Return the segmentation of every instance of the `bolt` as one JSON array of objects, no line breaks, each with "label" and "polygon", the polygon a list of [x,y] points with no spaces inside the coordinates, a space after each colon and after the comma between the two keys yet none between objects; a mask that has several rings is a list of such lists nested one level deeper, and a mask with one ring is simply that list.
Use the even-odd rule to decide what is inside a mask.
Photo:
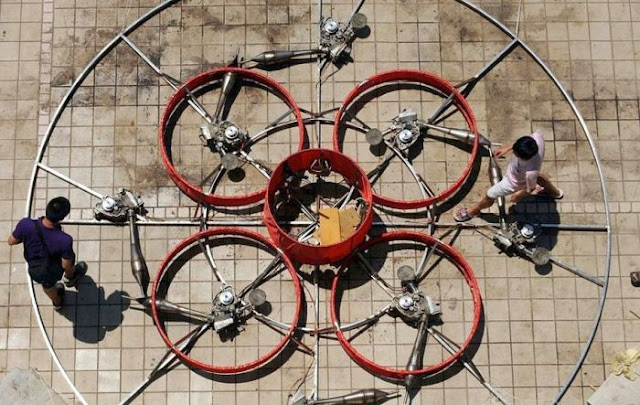
[{"label": "bolt", "polygon": [[406,295],[405,295],[399,298],[399,304],[401,308],[406,310],[412,307],[413,307],[414,302],[412,298]]},{"label": "bolt", "polygon": [[224,291],[220,293],[219,297],[219,301],[224,305],[228,305],[232,304],[234,300],[234,296],[232,292],[228,291]]},{"label": "bolt", "polygon": [[237,127],[233,126],[230,126],[225,129],[225,136],[227,140],[232,141],[237,139],[239,135],[239,131]]},{"label": "bolt", "polygon": [[413,134],[411,130],[405,129],[398,133],[398,139],[403,143],[407,144],[413,141]]},{"label": "bolt", "polygon": [[334,20],[330,18],[326,20],[326,21],[323,28],[326,33],[330,34],[334,34],[338,31],[339,27],[339,24]]}]

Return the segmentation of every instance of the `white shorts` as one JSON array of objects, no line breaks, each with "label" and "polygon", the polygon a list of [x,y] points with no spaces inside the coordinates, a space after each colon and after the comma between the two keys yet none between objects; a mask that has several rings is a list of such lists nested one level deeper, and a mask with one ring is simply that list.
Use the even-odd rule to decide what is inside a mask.
[{"label": "white shorts", "polygon": [[500,182],[493,186],[489,189],[486,194],[489,198],[494,199],[512,194],[518,190],[514,189],[512,185],[508,182],[507,178],[503,178]]}]

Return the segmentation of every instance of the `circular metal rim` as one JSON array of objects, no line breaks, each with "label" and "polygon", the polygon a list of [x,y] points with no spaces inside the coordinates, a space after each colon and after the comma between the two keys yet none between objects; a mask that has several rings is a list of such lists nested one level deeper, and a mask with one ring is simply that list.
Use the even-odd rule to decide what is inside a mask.
[{"label": "circular metal rim", "polygon": [[[346,257],[364,241],[371,227],[373,220],[372,190],[366,175],[354,161],[342,153],[328,149],[305,149],[289,156],[276,167],[268,184],[263,215],[265,225],[271,237],[292,259],[305,264],[319,265],[338,262]],[[291,159],[300,159],[310,162],[323,156],[339,163],[339,166],[332,165],[332,172],[339,173],[346,179],[355,183],[360,194],[367,204],[366,212],[357,229],[347,239],[331,245],[315,246],[300,242],[279,226],[272,208],[276,191],[280,190],[285,166],[289,167]],[[346,173],[345,167],[351,166],[352,173]],[[300,162],[301,167],[306,167],[306,163]],[[353,174],[353,178],[348,178],[349,174]]]},{"label": "circular metal rim", "polygon": [[333,131],[333,149],[342,153],[339,137],[342,126],[341,121],[346,110],[363,94],[370,89],[381,84],[398,81],[407,82],[418,82],[438,89],[447,96],[453,94],[452,104],[461,112],[466,121],[470,131],[475,135],[468,163],[462,174],[455,183],[434,197],[421,199],[407,200],[396,199],[384,196],[373,191],[373,198],[375,202],[384,206],[397,209],[410,209],[423,208],[445,200],[461,188],[468,177],[478,156],[479,144],[477,125],[473,111],[467,101],[451,83],[441,77],[426,71],[407,69],[397,69],[383,72],[372,76],[362,82],[351,90],[344,99],[340,108],[336,113]]},{"label": "circular metal rim", "polygon": [[[599,159],[594,140],[587,126],[585,121],[571,97],[558,78],[554,75],[549,67],[538,55],[511,30],[480,7],[466,0],[455,0],[497,27],[525,50],[538,66],[540,66],[561,93],[571,108],[575,118],[578,120],[589,145],[598,171],[603,198],[606,221],[606,250],[604,284],[601,295],[600,305],[586,343],[573,371],[552,401],[555,405],[560,401],[579,372],[581,366],[584,362],[595,337],[603,312],[606,299],[611,270],[612,233],[611,224],[611,215],[602,165]],[[33,199],[43,157],[54,130],[60,120],[65,109],[82,84],[100,61],[130,34],[149,20],[164,10],[179,2],[181,0],[166,0],[146,12],[124,29],[102,48],[73,81],[69,89],[60,102],[51,118],[48,126],[40,144],[32,170],[25,205],[25,216],[30,217],[33,207]],[[56,367],[81,403],[88,404],[84,398],[70,378],[53,347],[51,340],[46,330],[35,292],[35,286],[28,274],[25,267],[24,272],[35,317],[46,346]]]},{"label": "circular metal rim", "polygon": [[188,98],[188,92],[215,80],[221,79],[225,73],[235,73],[241,78],[248,78],[277,92],[291,109],[296,119],[299,132],[298,150],[303,150],[305,138],[305,128],[300,110],[293,97],[283,85],[265,75],[245,68],[222,67],[212,69],[199,74],[187,80],[182,87],[173,93],[164,109],[158,129],[158,139],[162,162],[170,177],[180,190],[197,203],[230,207],[239,207],[256,203],[264,198],[266,187],[258,191],[236,196],[228,196],[204,193],[201,186],[190,183],[174,166],[168,150],[171,146],[167,141],[165,133],[165,127],[179,104]]},{"label": "circular metal rim", "polygon": [[[214,374],[238,374],[258,368],[274,358],[290,341],[291,336],[296,331],[302,304],[302,288],[294,267],[288,257],[284,254],[268,239],[261,235],[251,231],[235,228],[216,228],[202,231],[194,234],[183,240],[165,257],[158,270],[152,287],[151,304],[151,310],[155,326],[167,347],[182,361],[192,367]],[[195,244],[198,240],[220,235],[235,236],[240,236],[255,240],[279,253],[290,274],[294,284],[296,300],[296,308],[290,326],[279,343],[265,355],[253,361],[234,366],[217,366],[199,361],[183,353],[170,339],[163,328],[156,305],[157,291],[163,277],[172,261],[185,249]]]},{"label": "circular metal rim", "polygon": [[441,242],[430,235],[407,231],[388,232],[368,241],[360,247],[358,251],[364,250],[381,243],[399,240],[408,240],[423,243],[428,246],[435,246],[449,257],[463,276],[471,291],[471,295],[474,303],[474,312],[472,324],[468,335],[458,351],[441,362],[428,367],[412,371],[383,366],[365,357],[354,347],[341,329],[336,306],[337,292],[341,278],[348,270],[348,265],[353,256],[342,265],[332,283],[330,309],[332,323],[335,327],[337,339],[342,347],[353,361],[375,375],[380,375],[397,380],[401,380],[410,375],[425,376],[435,374],[447,368],[461,357],[470,345],[479,327],[482,311],[482,301],[476,277],[470,265],[457,251],[447,244]]}]

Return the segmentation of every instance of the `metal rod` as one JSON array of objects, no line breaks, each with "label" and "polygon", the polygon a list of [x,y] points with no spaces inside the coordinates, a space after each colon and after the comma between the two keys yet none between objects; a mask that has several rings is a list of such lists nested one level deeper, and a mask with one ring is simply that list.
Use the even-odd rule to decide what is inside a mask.
[{"label": "metal rod", "polygon": [[[271,278],[272,276],[271,272],[280,264],[282,264],[282,258],[280,254],[278,254],[272,260],[269,264],[251,283],[246,286],[238,293],[238,297],[242,299],[249,291],[256,288],[264,282]],[[285,268],[282,265],[278,272]]]},{"label": "metal rod", "polygon": [[[394,222],[393,226],[399,228],[426,228],[432,226],[439,228],[452,228],[459,227],[463,229],[492,228],[499,228],[499,224],[490,222],[484,223],[451,223],[441,222],[437,223],[417,222]],[[607,227],[603,225],[561,224],[538,224],[541,228],[548,229],[574,231],[597,232],[607,232]],[[197,227],[201,225],[200,220],[170,220],[164,221],[152,220],[138,221],[137,226],[190,226]],[[258,218],[254,220],[210,220],[206,221],[206,226],[236,226],[249,227],[264,226],[264,222]],[[116,223],[105,221],[74,219],[66,219],[60,223],[66,225],[116,226],[125,226],[129,222]],[[299,226],[308,226],[314,223],[309,221],[279,221],[278,225]],[[371,226],[378,227],[386,227],[391,224],[380,221],[373,221]]]},{"label": "metal rod", "polygon": [[[503,404],[508,405],[510,404],[499,391],[498,391],[488,382],[484,379],[475,366],[470,363],[463,354],[458,360],[483,386],[489,390],[491,394]],[[427,331],[436,341],[442,345],[444,349],[452,355],[456,355],[457,351],[449,342],[451,340],[447,338],[438,331],[428,326]]]},{"label": "metal rod", "polygon": [[514,50],[521,44],[518,38],[512,40],[509,44],[498,53],[493,58],[486,66],[472,77],[465,85],[461,92],[466,98],[471,92],[477,83],[481,80]]},{"label": "metal rod", "polygon": [[[119,35],[125,43],[158,75],[171,87],[175,90],[179,89],[178,84],[183,87],[183,84],[178,80],[165,73],[156,65],[150,59],[140,48],[123,33]],[[212,124],[213,120],[202,104],[195,98],[188,88],[184,87],[188,96],[187,103],[200,115],[208,122]]]},{"label": "metal rod", "polygon": [[222,284],[222,288],[228,285],[226,281],[220,272],[214,259],[213,254],[211,248],[209,244],[204,244],[200,238],[198,238],[198,242],[212,271],[217,280]]},{"label": "metal rod", "polygon": [[[317,400],[319,396],[319,362],[320,340],[320,335],[316,334],[314,337],[314,391],[311,399]],[[320,271],[317,265],[314,274],[315,298],[314,296],[315,301],[314,305],[315,315],[315,327],[318,331],[320,324],[320,296],[319,278],[318,276]]]},{"label": "metal rod", "polygon": [[378,275],[365,258],[361,252],[357,252],[356,255],[357,261],[361,266],[369,275],[392,299],[396,296],[393,292],[393,288],[384,280]]},{"label": "metal rod", "polygon": [[400,150],[395,147],[392,142],[388,141],[384,141],[387,145],[398,157],[409,171],[419,187],[422,195],[424,199],[434,196],[433,192],[424,182],[419,174],[415,170],[410,162],[404,156]]},{"label": "metal rod", "polygon": [[[144,381],[125,398],[120,403],[120,405],[127,405],[132,403],[135,398],[154,380],[157,374],[171,366],[174,361],[178,358],[176,353],[173,350],[169,349],[150,373]],[[177,348],[181,352],[187,351],[190,345],[194,342],[206,332],[210,326],[210,323],[206,323],[192,331],[180,340],[188,339],[182,342]],[[187,339],[190,335],[191,337]]]},{"label": "metal rod", "polygon": [[[360,0],[356,6],[355,6],[347,20],[347,24],[351,22],[356,14],[358,13],[364,4],[365,0]],[[318,0],[320,1],[322,0]]]},{"label": "metal rod", "polygon": [[604,286],[604,280],[600,277],[594,276],[575,266],[573,266],[550,255],[549,259],[551,262],[564,269],[578,276],[599,286],[602,287]]},{"label": "metal rod", "polygon": [[329,333],[329,330],[334,331],[338,329],[343,332],[345,332],[356,329],[362,326],[376,322],[379,319],[383,316],[389,313],[393,308],[393,304],[388,304],[387,306],[364,319],[357,321],[344,325],[337,325],[334,327],[326,329],[326,333]]},{"label": "metal rod", "polygon": [[99,199],[104,199],[105,196],[94,190],[74,180],[67,176],[48,166],[41,163],[36,164],[39,168],[72,185]]}]

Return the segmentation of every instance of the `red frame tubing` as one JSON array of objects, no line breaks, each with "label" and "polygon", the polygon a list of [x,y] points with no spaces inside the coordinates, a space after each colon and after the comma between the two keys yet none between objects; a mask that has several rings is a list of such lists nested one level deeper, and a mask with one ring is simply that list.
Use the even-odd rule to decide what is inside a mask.
[{"label": "red frame tubing", "polygon": [[200,185],[193,184],[187,181],[174,167],[168,151],[171,146],[167,141],[164,130],[176,107],[187,98],[187,88],[191,92],[200,87],[215,80],[221,79],[225,73],[230,72],[236,73],[241,78],[250,79],[271,89],[284,99],[286,103],[293,111],[299,130],[299,139],[298,150],[302,150],[304,146],[305,134],[305,128],[299,107],[292,96],[285,87],[269,77],[249,69],[230,67],[223,67],[209,70],[191,78],[171,96],[164,110],[158,130],[160,150],[162,161],[170,177],[180,190],[196,202],[200,204],[205,203],[215,206],[238,207],[253,204],[263,199],[266,188],[259,191],[237,196],[227,196],[205,193]]},{"label": "red frame tubing", "polygon": [[479,147],[479,140],[477,134],[477,126],[472,109],[466,100],[450,82],[430,72],[405,69],[384,72],[370,77],[351,90],[346,97],[336,115],[333,133],[334,150],[341,151],[339,136],[342,117],[344,113],[360,95],[375,86],[394,81],[417,82],[436,88],[448,96],[453,94],[453,104],[463,115],[471,131],[475,134],[473,146],[468,164],[461,176],[454,184],[433,198],[409,200],[394,199],[373,192],[373,202],[396,209],[408,209],[423,208],[448,198],[462,186],[472,169]]},{"label": "red frame tubing", "polygon": [[[296,329],[302,304],[302,288],[297,274],[289,258],[285,255],[267,238],[257,233],[243,229],[226,227],[224,228],[208,229],[192,235],[179,243],[168,255],[163,261],[154,280],[152,293],[151,310],[155,325],[162,339],[181,361],[192,367],[214,374],[236,374],[255,369],[265,364],[284,349]],[[155,304],[157,298],[156,291],[166,271],[173,260],[185,249],[193,245],[199,239],[218,235],[241,236],[256,240],[274,250],[279,252],[291,276],[295,288],[296,302],[296,308],[290,327],[281,340],[271,351],[256,360],[235,366],[217,366],[199,361],[180,351],[168,337],[159,318],[159,313]]]},{"label": "red frame tubing", "polygon": [[[481,298],[476,278],[470,266],[462,256],[449,245],[439,242],[434,238],[427,234],[405,231],[385,233],[365,243],[359,250],[363,250],[380,243],[396,240],[409,240],[424,243],[430,247],[438,242],[438,249],[451,258],[461,272],[470,288],[474,304],[474,312],[472,326],[468,336],[459,351],[437,364],[424,368],[412,371],[388,367],[378,364],[367,358],[355,349],[341,330],[337,328],[336,335],[338,340],[351,359],[374,375],[380,375],[397,380],[402,380],[409,375],[425,376],[437,373],[450,366],[453,362],[457,361],[470,344],[473,337],[476,333],[479,326],[482,308]],[[347,272],[349,262],[346,262],[339,271],[332,284],[331,301],[331,314],[333,326],[339,325],[338,312],[336,305],[336,292],[340,282],[340,278]]]},{"label": "red frame tubing", "polygon": [[[338,262],[346,257],[364,241],[371,227],[373,216],[371,187],[366,175],[355,162],[342,153],[327,149],[308,149],[293,154],[279,164],[273,173],[267,188],[266,202],[264,212],[264,221],[270,235],[277,245],[287,253],[293,259],[301,263],[318,265]],[[285,165],[290,170],[295,172],[307,170],[311,167],[312,163],[321,157],[329,160],[331,164],[331,171],[342,175],[350,186],[355,184],[361,196],[367,203],[367,211],[359,226],[351,236],[341,242],[330,245],[320,246],[313,246],[299,241],[279,226],[274,213],[276,192],[282,189],[285,178]]]}]

